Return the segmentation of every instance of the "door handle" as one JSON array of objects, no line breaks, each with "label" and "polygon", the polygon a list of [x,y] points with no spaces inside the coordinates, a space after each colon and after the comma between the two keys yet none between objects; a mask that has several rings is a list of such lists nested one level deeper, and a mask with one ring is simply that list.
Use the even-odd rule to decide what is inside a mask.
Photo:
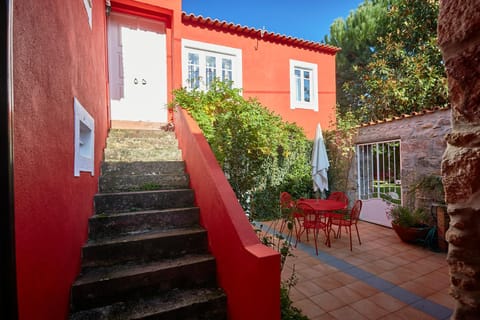
[{"label": "door handle", "polygon": [[142,79],[142,85],[146,85],[147,83],[148,82],[144,79]]},{"label": "door handle", "polygon": [[136,78],[134,78],[134,81],[133,81],[136,86],[138,83],[138,79]]}]

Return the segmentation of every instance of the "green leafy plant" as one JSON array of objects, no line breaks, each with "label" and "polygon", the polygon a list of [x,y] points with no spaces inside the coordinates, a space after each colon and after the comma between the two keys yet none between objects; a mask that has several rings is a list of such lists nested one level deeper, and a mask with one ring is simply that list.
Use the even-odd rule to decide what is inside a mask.
[{"label": "green leafy plant", "polygon": [[431,217],[422,209],[415,209],[413,210],[408,207],[404,206],[392,206],[390,210],[387,212],[387,216],[391,219],[393,223],[402,227],[427,227],[432,224]]},{"label": "green leafy plant", "polygon": [[[267,226],[262,224],[258,225],[252,219],[251,222],[261,242],[265,245],[279,252],[281,259],[280,269],[283,271],[286,261],[288,257],[293,257],[292,248],[293,233],[295,226],[295,222],[292,218],[292,215],[285,213],[283,218],[274,221]],[[280,288],[280,296],[281,320],[308,320],[301,310],[295,307],[289,295],[290,289],[296,285],[298,280],[295,270],[295,265],[293,265],[292,273],[290,275],[288,279],[281,281]]]},{"label": "green leafy plant", "polygon": [[353,111],[363,122],[431,108],[448,105],[448,94],[445,67],[437,42],[437,25],[439,1],[411,0],[366,0],[345,19],[336,19],[330,28],[330,35],[325,39],[326,43],[343,48],[337,55],[337,87],[339,112]]},{"label": "green leafy plant", "polygon": [[328,171],[329,187],[330,190],[347,190],[349,175],[355,150],[355,144],[354,140],[357,133],[356,127],[359,123],[358,120],[352,112],[346,112],[345,114],[337,113],[336,130],[328,131],[324,133],[327,151],[329,156],[330,167]]},{"label": "green leafy plant", "polygon": [[430,174],[432,175],[425,175],[420,178],[413,186],[411,192],[419,191],[430,196],[434,201],[441,204],[445,204],[445,199],[444,188],[442,179],[443,178],[439,175]]},{"label": "green leafy plant", "polygon": [[245,99],[240,95],[240,90],[231,87],[231,83],[215,81],[211,85],[209,91],[179,89],[174,91],[174,101],[169,105],[172,107],[178,105],[186,109],[197,122],[202,130],[239,201],[245,211],[259,220],[267,220],[278,216],[277,204],[279,191],[288,191],[295,197],[310,196],[312,185],[310,174],[310,158],[312,147],[311,141],[307,140],[302,128],[295,124],[286,122],[278,115],[272,112],[253,98]]},{"label": "green leafy plant", "polygon": [[295,307],[289,296],[290,289],[295,286],[298,280],[295,273],[295,269],[293,269],[291,276],[286,280],[282,282],[280,290],[281,314],[281,320],[308,320],[308,317],[304,315],[300,309]]}]

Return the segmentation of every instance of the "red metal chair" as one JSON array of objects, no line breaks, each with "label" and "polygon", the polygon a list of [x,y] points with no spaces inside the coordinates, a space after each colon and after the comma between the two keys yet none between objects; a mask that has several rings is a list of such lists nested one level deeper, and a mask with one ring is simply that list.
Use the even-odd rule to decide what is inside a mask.
[{"label": "red metal chair", "polygon": [[[329,200],[333,200],[343,202],[345,205],[345,209],[343,210],[338,210],[334,212],[330,212],[330,214],[334,214],[336,213],[348,215],[349,213],[347,209],[349,204],[349,200],[347,196],[344,192],[339,191],[335,191],[331,193],[330,193],[328,197],[326,198]],[[340,235],[334,233],[336,232],[334,231],[333,230],[335,238],[336,238]]]},{"label": "red metal chair", "polygon": [[317,246],[319,230],[323,230],[325,237],[327,246],[328,244],[328,225],[326,217],[322,214],[316,212],[315,209],[308,204],[303,202],[298,202],[296,207],[297,209],[297,219],[302,227],[303,231],[298,234],[297,239],[295,246],[297,245],[298,240],[303,232],[306,232],[307,242],[309,239],[309,231],[312,230],[313,231],[316,253],[318,256],[318,244]]},{"label": "red metal chair", "polygon": [[348,229],[349,234],[350,238],[350,249],[352,252],[352,231],[351,229],[352,225],[355,226],[356,231],[359,243],[361,246],[361,241],[360,239],[358,227],[357,225],[362,207],[362,200],[356,200],[351,210],[350,214],[344,215],[338,215],[342,218],[335,218],[330,221],[332,226],[338,226],[337,236],[340,237],[341,233],[341,227],[349,228]]},{"label": "red metal chair", "polygon": [[[280,197],[280,212],[281,218],[280,233],[283,233],[286,226],[290,223],[294,224],[294,226],[296,222],[295,219],[295,201],[292,197],[290,193],[286,192],[281,192]],[[297,237],[297,229],[295,225],[295,234]]]},{"label": "red metal chair", "polygon": [[348,206],[349,202],[349,200],[345,193],[340,191],[335,191],[330,194],[327,199],[330,200],[340,201],[343,202]]}]

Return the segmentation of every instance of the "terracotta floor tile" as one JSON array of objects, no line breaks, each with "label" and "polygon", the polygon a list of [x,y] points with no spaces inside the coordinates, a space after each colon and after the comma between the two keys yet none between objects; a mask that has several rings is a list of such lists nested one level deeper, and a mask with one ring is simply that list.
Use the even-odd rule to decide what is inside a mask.
[{"label": "terracotta floor tile", "polygon": [[402,266],[410,263],[411,261],[403,259],[403,258],[396,256],[389,256],[391,257],[387,257],[383,260],[398,266]]},{"label": "terracotta floor tile", "polygon": [[323,277],[317,278],[313,280],[313,282],[323,289],[327,291],[327,290],[331,290],[345,285],[331,276],[325,276]]},{"label": "terracotta floor tile", "polygon": [[380,291],[379,290],[367,284],[362,281],[357,281],[345,286],[355,291],[363,297],[369,297],[378,293]]},{"label": "terracotta floor tile", "polygon": [[426,297],[436,292],[437,291],[429,287],[414,281],[410,281],[400,285],[400,287],[401,287],[417,295],[425,298]]},{"label": "terracotta floor tile", "polygon": [[[395,267],[395,265],[385,261],[382,263],[377,263],[377,261],[374,262],[369,263],[359,266],[361,269],[376,275],[379,275],[385,272],[392,271]],[[390,264],[391,267],[386,268],[387,264]]]},{"label": "terracotta floor tile", "polygon": [[[445,259],[447,254],[434,252],[419,246],[403,243],[392,229],[381,227],[363,222],[360,231],[362,246],[354,242],[353,252],[349,248],[348,234],[344,233],[340,239],[333,239],[331,249],[319,243],[320,256],[311,255],[311,251],[304,251],[299,248],[291,250],[294,256],[287,258],[287,262],[282,272],[282,279],[288,279],[294,270],[298,280],[297,285],[291,289],[290,296],[295,306],[299,307],[310,320],[353,319],[387,319],[426,320],[432,317],[373,287],[362,280],[365,275],[361,270],[374,274],[381,279],[398,285],[411,294],[416,294],[453,310],[455,300],[448,294],[450,283],[449,269]],[[339,259],[348,264],[343,266],[329,256]],[[374,285],[383,285],[382,281],[368,282]],[[313,240],[305,244],[313,248]],[[342,270],[341,269],[349,264],[353,267]]]},{"label": "terracotta floor tile", "polygon": [[346,285],[356,282],[357,280],[356,278],[346,273],[342,272],[338,271],[340,272],[330,274],[329,276],[343,284]]},{"label": "terracotta floor tile", "polygon": [[427,257],[423,258],[426,260],[430,262],[435,263],[439,265],[448,269],[448,265],[446,259],[446,253],[435,253],[434,255]]},{"label": "terracotta floor tile", "polygon": [[449,275],[434,272],[434,273],[427,274],[418,279],[417,280],[418,283],[422,284],[438,291],[446,289],[450,287],[450,279]]},{"label": "terracotta floor tile", "polygon": [[310,319],[308,320],[335,320],[336,318],[331,315],[327,313],[325,313],[321,315]]},{"label": "terracotta floor tile", "polygon": [[429,315],[411,307],[406,307],[388,315],[388,316],[384,317],[384,319],[390,319],[415,320],[435,320],[435,318]]},{"label": "terracotta floor tile", "polygon": [[447,293],[443,292],[437,292],[427,297],[427,299],[442,305],[453,310],[455,307],[456,302],[454,298]]},{"label": "terracotta floor tile", "polygon": [[436,264],[423,260],[419,260],[415,261],[404,266],[410,268],[421,275],[424,275],[435,271],[439,269],[441,267],[437,264]]},{"label": "terracotta floor tile", "polygon": [[390,313],[391,312],[384,309],[370,300],[368,299],[363,299],[350,304],[351,307],[364,316],[369,319],[378,319]]},{"label": "terracotta floor tile", "polygon": [[361,266],[367,263],[368,261],[357,256],[348,256],[343,259],[344,261],[349,263],[355,266]]},{"label": "terracotta floor tile", "polygon": [[[311,267],[308,264],[304,263],[303,262],[299,260],[295,260],[294,265],[295,265],[295,269],[298,271],[303,269]],[[288,258],[287,259],[288,261]]]},{"label": "terracotta floor tile", "polygon": [[289,296],[292,302],[293,301],[299,301],[304,299],[308,297],[307,296],[301,292],[296,289],[296,287],[292,287],[289,292]]},{"label": "terracotta floor tile", "polygon": [[362,254],[361,258],[367,261],[372,262],[381,259],[373,253],[371,252],[375,250],[370,250]]},{"label": "terracotta floor tile", "polygon": [[420,275],[413,270],[406,268],[402,266],[393,270],[388,271],[380,274],[379,276],[384,279],[398,285],[415,279],[419,277]]},{"label": "terracotta floor tile", "polygon": [[304,269],[300,271],[297,272],[302,275],[302,279],[307,280],[309,280],[315,278],[321,277],[322,275],[319,271],[313,268],[307,268],[309,269]]},{"label": "terracotta floor tile", "polygon": [[362,295],[348,287],[344,286],[329,291],[329,294],[330,293],[346,304],[349,304],[362,299]]},{"label": "terracotta floor tile", "polygon": [[320,263],[312,267],[313,269],[317,271],[319,275],[327,275],[333,273],[338,272],[338,269],[335,268],[324,263]]},{"label": "terracotta floor tile", "polygon": [[324,292],[324,293],[314,296],[310,298],[315,304],[323,310],[327,312],[335,310],[342,307],[346,305],[346,304],[330,293],[328,292]]},{"label": "terracotta floor tile", "polygon": [[404,251],[406,252],[402,252],[396,255],[396,257],[403,259],[407,261],[413,262],[417,260],[418,259],[418,255],[415,254],[411,251]]},{"label": "terracotta floor tile", "polygon": [[402,302],[383,292],[374,295],[369,298],[368,299],[372,302],[378,305],[384,309],[390,312],[393,312],[398,310],[406,306],[406,304]]},{"label": "terracotta floor tile", "polygon": [[325,311],[323,310],[318,306],[310,299],[302,299],[302,300],[294,302],[293,305],[294,306],[300,309],[304,315],[311,319],[312,318],[316,317],[325,313]]},{"label": "terracotta floor tile", "polygon": [[312,281],[301,281],[303,282],[298,282],[295,286],[296,289],[307,297],[320,294],[321,293],[325,291],[325,290]]},{"label": "terracotta floor tile", "polygon": [[348,319],[352,319],[359,320],[368,319],[354,309],[350,306],[345,306],[343,307],[335,310],[328,313],[331,315],[336,319],[343,320]]}]

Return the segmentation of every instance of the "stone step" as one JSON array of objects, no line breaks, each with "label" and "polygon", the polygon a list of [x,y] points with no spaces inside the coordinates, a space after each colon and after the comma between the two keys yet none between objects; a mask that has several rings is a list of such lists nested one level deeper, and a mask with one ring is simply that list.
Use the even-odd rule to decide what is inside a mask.
[{"label": "stone step", "polygon": [[115,137],[109,136],[107,139],[107,148],[117,148],[133,146],[154,146],[160,148],[169,147],[174,146],[178,148],[178,142],[174,136],[156,137],[158,136],[146,137]]},{"label": "stone step", "polygon": [[156,230],[165,230],[177,228],[186,228],[199,225],[199,208],[195,207],[187,207],[183,208],[173,208],[161,210],[157,210],[117,213],[115,214],[99,214],[91,216],[89,220],[89,238],[93,240],[98,240],[118,236]]},{"label": "stone step", "polygon": [[135,192],[103,193],[95,195],[94,200],[95,214],[109,214],[133,211],[160,210],[170,208],[175,208],[192,207],[194,203],[194,194],[192,189],[178,189],[174,190],[141,191]]},{"label": "stone step", "polygon": [[122,176],[117,174],[113,175],[101,175],[99,182],[99,191],[102,193],[108,193],[132,191],[162,190],[181,189],[189,187],[189,176],[184,173],[182,174],[163,174],[125,175]]},{"label": "stone step", "polygon": [[197,254],[206,253],[208,249],[207,232],[203,229],[197,227],[188,229],[176,229],[164,231],[154,231],[146,233],[128,235],[110,239],[98,240],[91,240],[83,247],[82,254],[82,268],[87,268],[103,266],[111,266],[115,264],[131,261],[142,262],[179,257],[188,254]]},{"label": "stone step", "polygon": [[137,298],[141,296],[149,296],[166,292],[175,288],[183,289],[205,287],[216,287],[215,259],[209,255],[187,255],[180,258],[142,264],[124,264],[117,266],[91,269],[80,275],[73,285],[71,293],[72,311],[77,311],[101,306],[119,301]]},{"label": "stone step", "polygon": [[180,319],[203,320],[227,320],[226,303],[226,295],[222,290],[214,288],[200,288],[202,289],[181,290],[177,289],[173,290],[166,295],[161,295],[144,299],[133,300],[124,302],[120,302],[102,307],[82,311],[75,313],[70,316],[70,320],[92,320],[115,319],[136,319],[140,320],[147,319],[174,320]]},{"label": "stone step", "polygon": [[154,174],[185,174],[185,166],[184,161],[145,161],[123,162],[117,161],[115,162],[103,162],[101,169],[101,175],[110,176],[120,175],[121,176],[125,175]]},{"label": "stone step", "polygon": [[149,138],[154,137],[160,139],[168,140],[171,139],[176,141],[176,136],[174,131],[156,130],[132,129],[110,129],[108,136],[108,138]]},{"label": "stone step", "polygon": [[177,161],[182,160],[181,150],[175,147],[172,147],[163,149],[155,148],[131,148],[113,149],[109,148],[105,150],[104,155],[105,161],[167,161]]}]

